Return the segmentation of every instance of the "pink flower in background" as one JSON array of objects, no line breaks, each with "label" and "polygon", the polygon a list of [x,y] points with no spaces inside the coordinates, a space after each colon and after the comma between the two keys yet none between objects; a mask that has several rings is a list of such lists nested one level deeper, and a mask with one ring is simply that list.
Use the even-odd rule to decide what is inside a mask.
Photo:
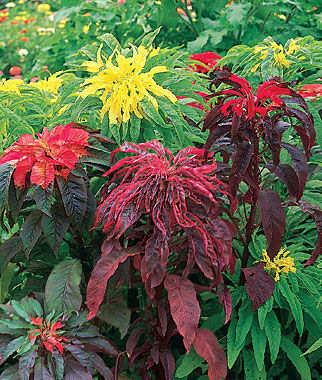
[{"label": "pink flower in background", "polygon": [[117,5],[120,6],[126,2],[126,0],[117,0]]}]

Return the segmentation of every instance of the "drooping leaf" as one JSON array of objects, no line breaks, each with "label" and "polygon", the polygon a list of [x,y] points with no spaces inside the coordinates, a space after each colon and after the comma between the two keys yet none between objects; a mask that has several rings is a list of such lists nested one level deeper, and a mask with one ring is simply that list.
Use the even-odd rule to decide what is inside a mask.
[{"label": "drooping leaf", "polygon": [[3,243],[0,244],[0,275],[2,275],[4,270],[6,269],[9,262],[18,254],[23,251],[23,245],[19,232],[17,232],[7,240]]},{"label": "drooping leaf", "polygon": [[220,302],[224,307],[225,312],[226,316],[225,322],[226,324],[229,320],[231,315],[232,309],[232,302],[231,295],[226,285],[222,283],[217,287],[217,295]]},{"label": "drooping leaf", "polygon": [[87,187],[85,181],[81,176],[70,175],[66,181],[63,177],[58,177],[58,184],[61,194],[65,210],[67,215],[76,223],[80,223],[83,219],[86,212],[87,204]]},{"label": "drooping leaf", "polygon": [[44,213],[50,217],[51,215],[51,211],[50,213],[52,203],[53,191],[53,183],[51,183],[48,187],[44,189],[40,186],[37,186],[34,190],[33,196],[36,203],[40,210]]},{"label": "drooping leaf", "polygon": [[309,259],[305,264],[305,266],[312,265],[316,260],[321,253],[322,247],[322,212],[319,208],[318,206],[314,206],[310,205],[307,201],[303,200],[299,201],[299,207],[300,207],[302,211],[307,212],[312,216],[316,225],[318,234],[316,247],[315,247],[314,251]]},{"label": "drooping leaf", "polygon": [[79,287],[82,273],[82,269],[80,261],[75,259],[66,259],[56,265],[50,275],[46,283],[45,294],[46,303],[50,311],[55,310],[57,314],[63,313],[68,314],[74,311],[79,311],[82,302],[82,298]]},{"label": "drooping leaf", "polygon": [[42,357],[38,357],[36,360],[36,362],[34,372],[34,380],[42,380],[46,379],[50,380],[54,380],[54,379],[50,373],[45,363],[45,359]]},{"label": "drooping leaf", "polygon": [[20,348],[23,346],[26,341],[26,336],[21,336],[17,338],[16,338],[7,344],[7,345],[2,354],[0,358],[0,364],[4,363],[8,358],[10,356]]},{"label": "drooping leaf", "polygon": [[69,220],[63,211],[57,208],[53,208],[50,216],[46,215],[43,215],[41,222],[42,229],[50,247],[56,251],[62,242],[64,237],[68,230],[70,224]]},{"label": "drooping leaf", "polygon": [[19,359],[19,372],[20,380],[29,380],[30,376],[30,372],[34,365],[36,357],[37,357],[37,347],[32,347],[29,351],[23,354]]},{"label": "drooping leaf", "polygon": [[265,320],[265,332],[268,339],[269,346],[270,350],[271,362],[274,364],[276,360],[279,350],[281,338],[281,327],[275,313],[272,309],[268,314]]},{"label": "drooping leaf", "polygon": [[267,250],[270,257],[274,257],[280,249],[281,245],[282,238],[285,230],[286,220],[285,212],[284,212],[279,195],[272,190],[264,190],[260,189],[258,195],[258,203],[260,210],[262,218],[262,223],[266,239],[267,239],[268,246]]},{"label": "drooping leaf", "polygon": [[300,349],[292,342],[285,336],[281,336],[281,343],[280,345],[283,350],[296,368],[301,377],[302,380],[311,380],[311,373],[310,368],[305,358],[301,357],[302,353]]},{"label": "drooping leaf", "polygon": [[266,380],[266,372],[264,368],[262,371],[259,371],[256,362],[253,351],[244,349],[242,352],[243,361],[244,365],[244,371],[245,379],[242,380],[252,380],[256,379],[261,380]]},{"label": "drooping leaf", "polygon": [[178,367],[175,374],[176,378],[183,378],[187,376],[191,373],[197,368],[200,367],[203,369],[205,367],[203,358],[197,354],[193,347],[192,347],[189,353],[185,355],[181,363]]},{"label": "drooping leaf", "polygon": [[250,268],[242,268],[246,279],[246,291],[253,303],[253,307],[252,310],[255,311],[267,300],[270,298],[274,291],[275,287],[275,281],[267,272],[263,270],[264,263],[260,263]]},{"label": "drooping leaf", "polygon": [[320,338],[315,342],[301,355],[300,355],[301,357],[317,350],[321,348],[322,346],[322,338]]},{"label": "drooping leaf", "polygon": [[42,229],[41,224],[42,213],[37,211],[28,215],[25,221],[22,225],[20,229],[20,237],[22,241],[25,251],[28,257],[34,247],[40,237],[42,233]]},{"label": "drooping leaf", "polygon": [[92,380],[93,378],[91,374],[81,365],[77,362],[73,360],[67,358],[66,363],[66,364],[64,380],[81,380],[79,379],[86,380]]},{"label": "drooping leaf", "polygon": [[208,330],[198,328],[193,343],[196,352],[206,360],[208,364],[208,375],[210,380],[221,380],[226,378],[227,374],[227,359],[225,354],[223,350],[218,343],[217,339],[213,333]]},{"label": "drooping leaf", "polygon": [[290,197],[296,197],[298,200],[301,196],[301,195],[299,191],[299,181],[296,173],[292,167],[288,164],[286,164],[281,162],[276,166],[275,166],[271,164],[267,164],[266,167],[273,173],[287,186],[289,193]]},{"label": "drooping leaf", "polygon": [[8,200],[8,198],[9,186],[14,169],[14,165],[13,167],[10,163],[5,163],[0,165],[0,205],[2,204],[3,205],[7,204]]},{"label": "drooping leaf", "polygon": [[[20,380],[20,378],[18,372],[18,363],[11,366],[2,372],[0,376],[0,380]],[[39,380],[41,379],[36,379],[35,377],[35,380]],[[51,380],[49,377],[48,380]]]},{"label": "drooping leaf", "polygon": [[308,175],[308,166],[306,158],[303,152],[296,147],[288,143],[282,141],[281,146],[285,149],[286,149],[290,156],[292,161],[293,167],[297,175],[299,183],[299,198],[302,196],[305,185],[307,181]]},{"label": "drooping leaf", "polygon": [[160,352],[160,360],[162,364],[164,370],[165,376],[165,380],[172,380],[173,378],[174,373],[175,369],[175,361],[172,353],[169,347],[167,346],[165,346],[163,350],[163,351]]},{"label": "drooping leaf", "polygon": [[8,264],[1,275],[0,276],[0,303],[3,303],[7,296],[10,287],[11,281],[14,275],[15,270],[17,266],[13,263],[8,263]]},{"label": "drooping leaf", "polygon": [[120,263],[124,262],[128,257],[138,254],[139,252],[138,248],[125,248],[121,249],[114,248],[108,253],[99,259],[91,275],[87,288],[87,306],[90,312],[86,319],[92,319],[97,313],[100,305],[103,301],[107,283],[109,279],[114,273]]},{"label": "drooping leaf", "polygon": [[265,333],[262,329],[260,329],[256,316],[255,315],[251,329],[251,333],[253,348],[256,364],[257,362],[258,370],[261,372],[264,368],[264,362],[266,347],[267,337]]},{"label": "drooping leaf", "polygon": [[184,345],[188,353],[195,336],[195,332],[198,326],[200,315],[200,307],[196,297],[196,292],[193,284],[190,280],[174,275],[167,275],[164,282],[165,289],[168,291],[168,298],[170,305],[171,314],[177,326],[179,332],[183,337]]},{"label": "drooping leaf", "polygon": [[301,304],[297,297],[297,296],[290,288],[285,276],[281,276],[280,280],[278,283],[278,287],[282,294],[285,298],[289,305],[293,316],[295,320],[297,329],[301,337],[304,329],[304,325],[303,314]]}]

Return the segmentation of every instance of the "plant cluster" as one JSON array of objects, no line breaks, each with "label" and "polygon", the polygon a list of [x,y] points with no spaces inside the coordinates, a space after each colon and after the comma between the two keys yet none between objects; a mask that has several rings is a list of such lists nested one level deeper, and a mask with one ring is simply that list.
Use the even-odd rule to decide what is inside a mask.
[{"label": "plant cluster", "polygon": [[[247,35],[265,32],[267,27],[279,34],[280,26],[276,21],[270,5],[260,1],[242,2],[226,1],[210,7],[207,1],[99,1],[62,1],[36,4],[22,1],[16,6],[9,6],[2,24],[7,28],[18,17],[19,6],[37,10],[37,18],[26,25],[43,19],[53,23],[55,31],[43,35],[43,52],[33,51],[37,59],[34,73],[42,73],[43,58],[52,52],[49,64],[52,73],[30,81],[32,73],[24,74],[29,64],[19,67],[10,62],[0,83],[0,309],[0,380],[33,379],[71,380],[76,379],[175,379],[196,380],[300,378],[306,380],[319,379],[322,317],[319,309],[322,230],[321,172],[318,88],[307,87],[318,75],[318,42],[311,37],[281,36],[282,46],[271,38],[249,41]],[[298,21],[304,34],[308,13],[315,12],[308,2],[283,4],[276,17],[283,25]],[[173,45],[190,40],[187,48],[198,54],[191,55]],[[236,46],[223,58],[222,52],[237,42],[256,46]],[[155,48],[154,41],[166,41],[168,37],[172,41]],[[220,46],[219,55],[210,49],[213,44]],[[212,34],[223,25],[222,35]],[[300,9],[311,10],[301,17]],[[239,23],[233,18],[242,15]]]}]

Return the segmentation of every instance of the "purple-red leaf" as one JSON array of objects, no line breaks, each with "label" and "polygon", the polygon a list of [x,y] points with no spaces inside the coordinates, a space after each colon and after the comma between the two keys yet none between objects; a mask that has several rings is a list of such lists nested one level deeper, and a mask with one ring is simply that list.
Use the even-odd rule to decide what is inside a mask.
[{"label": "purple-red leaf", "polygon": [[109,278],[113,275],[120,263],[124,262],[128,257],[135,255],[139,253],[138,248],[124,248],[120,250],[115,248],[106,255],[100,258],[95,267],[91,275],[87,288],[87,306],[90,312],[87,317],[87,319],[91,319],[97,314],[99,307],[103,300]]},{"label": "purple-red leaf", "polygon": [[246,280],[246,291],[253,303],[252,311],[255,311],[265,302],[270,298],[274,291],[275,287],[275,280],[262,268],[266,265],[263,263],[257,263],[254,267],[242,269],[244,273]]},{"label": "purple-red leaf", "polygon": [[299,181],[297,175],[292,167],[288,164],[286,164],[281,162],[276,166],[275,166],[271,164],[267,164],[266,167],[280,179],[287,187],[289,192],[289,196],[291,197],[295,197],[298,199],[302,196],[299,192]]},{"label": "purple-red leaf", "polygon": [[298,198],[299,198],[303,195],[303,191],[308,177],[308,166],[306,158],[303,152],[301,151],[296,147],[288,143],[282,142],[281,145],[284,149],[286,149],[290,156],[293,166],[294,169],[297,175],[299,183],[299,191]]},{"label": "purple-red leaf", "polygon": [[177,326],[179,332],[183,337],[183,343],[188,353],[195,336],[195,332],[198,326],[200,315],[200,307],[196,297],[196,292],[194,286],[190,280],[174,275],[167,275],[164,282],[165,287],[168,292],[168,297],[170,305],[171,314]]},{"label": "purple-red leaf", "polygon": [[223,350],[218,343],[217,339],[214,334],[210,331],[205,329],[198,328],[193,343],[196,352],[206,360],[208,364],[208,375],[210,380],[221,380],[226,378],[227,374],[227,359],[225,354]]},{"label": "purple-red leaf", "polygon": [[283,209],[279,195],[272,190],[260,190],[258,194],[258,204],[261,212],[262,218],[262,223],[266,239],[267,239],[268,246],[267,250],[270,257],[274,257],[280,249],[282,239],[285,229],[286,220],[285,213]]},{"label": "purple-red leaf", "polygon": [[173,356],[169,347],[166,347],[160,352],[159,357],[160,355],[160,360],[164,369],[165,376],[165,380],[172,380],[173,378],[174,373],[175,369],[175,361]]},{"label": "purple-red leaf", "polygon": [[225,322],[226,324],[229,320],[231,315],[232,309],[232,300],[231,295],[227,287],[224,283],[221,283],[217,288],[217,295],[220,302],[224,307],[225,312],[226,316]]},{"label": "purple-red leaf", "polygon": [[321,253],[322,245],[322,212],[318,206],[312,205],[307,202],[308,201],[301,200],[298,204],[302,211],[307,212],[312,216],[316,225],[318,233],[317,242],[315,249],[308,261],[305,264],[305,266],[312,265],[316,260]]},{"label": "purple-red leaf", "polygon": [[135,349],[137,344],[144,329],[143,327],[138,327],[132,331],[127,341],[126,346],[126,350],[129,357],[133,354],[134,350]]}]

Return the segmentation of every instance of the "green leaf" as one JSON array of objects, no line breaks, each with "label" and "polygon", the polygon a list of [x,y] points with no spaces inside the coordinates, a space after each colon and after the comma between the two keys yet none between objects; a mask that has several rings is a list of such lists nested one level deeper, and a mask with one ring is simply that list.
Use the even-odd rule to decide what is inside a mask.
[{"label": "green leaf", "polygon": [[21,336],[17,338],[8,343],[6,347],[3,351],[1,357],[1,361],[2,363],[6,361],[8,358],[10,356],[15,352],[21,347],[22,347],[28,338],[27,336]]},{"label": "green leaf", "polygon": [[100,312],[97,316],[109,324],[119,329],[121,335],[121,339],[123,339],[127,332],[130,324],[131,312],[129,308],[122,302],[117,302],[117,300],[108,300],[107,305],[105,302],[100,308]]},{"label": "green leaf", "polygon": [[244,349],[242,353],[244,366],[244,371],[246,378],[243,380],[266,380],[266,374],[265,370],[259,371],[257,366],[256,363],[253,352],[248,350]]},{"label": "green leaf", "polygon": [[195,40],[187,42],[187,50],[191,53],[197,53],[201,52],[204,46],[207,42],[209,38],[209,30],[205,30],[207,31],[203,31]]},{"label": "green leaf", "polygon": [[265,332],[260,328],[258,323],[257,318],[254,318],[253,323],[251,329],[251,334],[253,347],[254,355],[258,369],[261,372],[264,368],[264,359],[265,355],[267,338]]},{"label": "green leaf", "polygon": [[142,45],[146,47],[150,47],[158,34],[159,34],[160,31],[162,27],[161,25],[160,27],[144,36],[144,38],[142,40],[141,45]]},{"label": "green leaf", "polygon": [[143,110],[146,115],[147,116],[152,119],[155,123],[163,126],[165,123],[165,122],[152,103],[152,102],[149,101],[144,99],[145,100],[140,101],[140,105],[141,105]]},{"label": "green leaf", "polygon": [[296,368],[301,377],[302,380],[311,380],[311,374],[309,366],[305,358],[301,357],[302,353],[300,349],[286,337],[282,335],[281,342],[281,347],[293,364]]},{"label": "green leaf", "polygon": [[22,318],[28,322],[31,322],[30,316],[28,314],[23,308],[18,301],[12,299],[11,304],[18,315]]},{"label": "green leaf", "polygon": [[276,360],[279,350],[281,338],[281,327],[276,316],[275,312],[273,310],[268,313],[268,314],[265,320],[265,333],[268,339],[269,347],[270,348],[271,362],[274,364]]},{"label": "green leaf", "polygon": [[[18,363],[13,365],[12,365],[1,373],[0,378],[0,380],[20,380],[17,378],[18,368]],[[40,379],[36,379],[35,377],[35,380],[40,380]],[[48,377],[48,380],[52,380],[54,379],[49,379]],[[43,378],[41,379],[42,380],[43,380]]]},{"label": "green leaf", "polygon": [[12,263],[8,263],[1,276],[0,277],[0,303],[4,302],[7,296],[11,281],[14,275],[15,267],[16,269],[16,264]]},{"label": "green leaf", "polygon": [[134,115],[131,115],[130,122],[130,132],[131,142],[136,143],[138,139],[140,134],[141,120],[141,119]]},{"label": "green leaf", "polygon": [[121,145],[120,128],[121,128],[120,124],[109,124],[109,128],[112,135],[119,146]]},{"label": "green leaf", "polygon": [[34,346],[27,352],[22,355],[19,360],[19,379],[22,380],[29,380],[30,378],[30,372],[32,367],[34,366],[35,360],[37,356],[37,350],[38,346]]},{"label": "green leaf", "polygon": [[205,370],[206,365],[204,359],[196,353],[195,349],[192,346],[189,354],[185,354],[181,363],[178,367],[176,371],[175,376],[178,378],[183,378],[187,376],[191,373],[197,368],[200,367]]},{"label": "green leaf", "polygon": [[268,312],[272,310],[273,302],[274,298],[272,295],[258,310],[258,319],[260,328],[263,329],[264,327],[265,320]]},{"label": "green leaf", "polygon": [[43,216],[41,221],[41,225],[43,229],[44,234],[47,240],[49,245],[53,250],[57,250],[62,242],[64,237],[68,230],[70,223],[69,219],[66,217],[65,213],[55,207],[52,212],[52,216],[44,215]]},{"label": "green leaf", "polygon": [[322,338],[319,338],[316,342],[311,345],[310,348],[301,355],[300,355],[301,357],[317,350],[321,348],[322,344]]},{"label": "green leaf", "polygon": [[109,48],[113,51],[118,50],[120,53],[122,49],[121,46],[117,40],[114,36],[114,35],[110,33],[106,33],[101,36],[98,37],[99,40],[106,43]]},{"label": "green leaf", "polygon": [[66,259],[55,266],[47,281],[45,289],[45,299],[49,310],[55,310],[57,315],[63,313],[66,315],[74,311],[79,311],[82,302],[82,298],[79,287],[81,279],[82,269],[80,261],[75,259]]},{"label": "green leaf", "polygon": [[34,380],[45,380],[43,379],[50,380],[54,380],[52,376],[50,374],[48,369],[45,364],[45,358],[41,357],[40,357],[36,359],[36,363],[34,371]]},{"label": "green leaf", "polygon": [[281,280],[277,282],[278,286],[278,287],[282,294],[286,299],[289,305],[292,312],[292,314],[295,320],[297,329],[300,335],[302,335],[304,327],[303,314],[302,310],[301,305],[297,297],[291,290],[286,279],[285,280],[285,276],[282,275],[280,279]]}]

